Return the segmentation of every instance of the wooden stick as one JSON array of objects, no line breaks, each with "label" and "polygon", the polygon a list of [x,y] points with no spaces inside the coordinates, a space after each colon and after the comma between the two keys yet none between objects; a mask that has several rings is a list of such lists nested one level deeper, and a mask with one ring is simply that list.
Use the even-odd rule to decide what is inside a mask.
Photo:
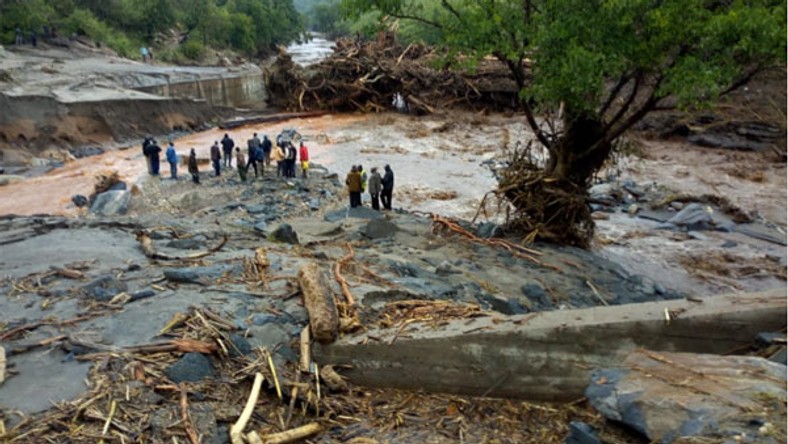
[{"label": "wooden stick", "polygon": [[0,345],[0,386],[4,382],[6,369],[6,359],[4,346]]},{"label": "wooden stick", "polygon": [[256,431],[250,431],[246,436],[247,440],[249,444],[263,444],[263,442],[259,436]]},{"label": "wooden stick", "polygon": [[179,261],[187,261],[199,259],[210,255],[220,250],[225,245],[228,240],[228,236],[225,234],[221,242],[215,246],[206,251],[184,256],[172,256],[156,252],[153,246],[152,241],[147,232],[141,231],[137,233],[137,239],[140,244],[144,254],[151,259]]},{"label": "wooden stick", "polygon": [[255,374],[255,378],[251,392],[241,415],[237,421],[232,427],[230,433],[231,444],[243,444],[243,437],[242,433],[252,415],[255,405],[257,402],[264,377],[260,372]]},{"label": "wooden stick", "polygon": [[320,432],[323,429],[319,423],[314,422],[299,427],[282,432],[263,436],[261,441],[265,444],[284,444],[299,440]]},{"label": "wooden stick", "polygon": [[346,279],[342,276],[341,271],[342,267],[346,265],[354,256],[354,251],[349,241],[345,246],[349,249],[348,254],[341,258],[335,265],[334,269],[335,279],[339,284],[348,306],[352,306],[356,303],[354,297],[350,291]]},{"label": "wooden stick", "polygon": [[180,404],[182,421],[187,435],[192,444],[200,444],[199,438],[196,432],[193,427],[190,417],[189,413],[188,398],[187,392],[181,385],[180,390]]},{"label": "wooden stick", "polygon": [[301,331],[300,338],[300,370],[304,372],[310,372],[311,354],[311,343],[309,326],[308,325]]},{"label": "wooden stick", "polygon": [[267,360],[274,379],[275,386],[278,398],[281,400],[283,399],[283,396],[277,372],[270,352],[266,351]]},{"label": "wooden stick", "polygon": [[[109,415],[108,416],[106,420],[102,431],[102,435],[106,436],[112,421],[112,419],[115,413],[117,404],[114,398],[111,402]],[[104,439],[102,438],[99,442],[102,444],[104,443]]]},{"label": "wooden stick", "polygon": [[601,295],[592,283],[588,280],[585,281],[585,282],[587,286],[591,289],[598,299],[606,306],[610,305],[609,304]]}]

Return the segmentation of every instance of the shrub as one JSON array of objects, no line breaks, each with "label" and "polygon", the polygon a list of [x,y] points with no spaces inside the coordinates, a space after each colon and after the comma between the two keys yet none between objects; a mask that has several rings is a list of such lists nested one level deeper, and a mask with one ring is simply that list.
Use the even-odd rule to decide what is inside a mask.
[{"label": "shrub", "polygon": [[191,39],[180,45],[179,52],[188,59],[193,60],[199,60],[205,54],[205,49],[202,43],[197,40]]}]

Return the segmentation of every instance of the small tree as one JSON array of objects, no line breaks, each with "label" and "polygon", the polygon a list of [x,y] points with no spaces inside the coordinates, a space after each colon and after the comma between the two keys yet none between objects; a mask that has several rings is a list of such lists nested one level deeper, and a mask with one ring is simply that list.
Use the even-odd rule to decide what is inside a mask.
[{"label": "small tree", "polygon": [[374,0],[342,0],[347,12],[354,15],[374,10],[388,17],[412,20],[440,31],[441,38],[452,56],[459,53],[481,57],[491,54],[506,64],[520,91],[520,106],[537,142],[549,153],[546,163],[537,165],[524,153],[517,153],[501,178],[498,190],[516,208],[513,225],[539,237],[587,247],[592,237],[594,226],[584,198],[593,175],[610,155],[615,140],[651,111],[708,104],[747,83],[757,72],[786,60],[786,6],[783,0]]}]

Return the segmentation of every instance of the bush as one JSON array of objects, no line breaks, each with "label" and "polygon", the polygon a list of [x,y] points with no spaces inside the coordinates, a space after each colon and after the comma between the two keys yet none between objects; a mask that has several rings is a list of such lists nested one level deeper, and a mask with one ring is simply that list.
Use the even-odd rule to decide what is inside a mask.
[{"label": "bush", "polygon": [[205,49],[202,43],[197,40],[191,39],[188,40],[180,46],[179,51],[182,55],[188,59],[193,60],[199,60],[205,54]]}]

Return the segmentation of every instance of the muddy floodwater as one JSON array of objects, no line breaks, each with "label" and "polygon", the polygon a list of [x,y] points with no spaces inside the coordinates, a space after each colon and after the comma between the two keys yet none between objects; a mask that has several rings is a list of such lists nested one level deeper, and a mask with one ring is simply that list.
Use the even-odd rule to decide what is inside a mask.
[{"label": "muddy floodwater", "polygon": [[[301,133],[309,148],[312,162],[337,173],[341,182],[352,165],[362,164],[368,173],[375,167],[391,166],[395,174],[394,207],[413,211],[439,214],[466,219],[474,218],[483,198],[496,185],[493,176],[486,164],[502,155],[507,147],[530,140],[532,136],[521,117],[499,115],[481,116],[466,112],[454,112],[450,114],[419,117],[394,113],[372,114],[338,114],[237,128],[229,133],[245,153],[247,141],[255,132],[273,139],[284,129],[295,129]],[[631,272],[641,274],[683,292],[702,294],[736,291],[755,291],[774,286],[776,281],[761,271],[741,271],[746,281],[717,279],[706,269],[694,274],[685,265],[699,254],[719,257],[723,267],[755,261],[785,263],[785,246],[744,236],[738,233],[706,232],[694,237],[657,229],[658,223],[632,217],[623,209],[598,222],[598,253],[620,263]],[[695,147],[681,143],[641,141],[647,156],[630,158],[619,164],[616,174],[645,186],[667,187],[678,193],[721,195],[745,211],[756,214],[778,233],[785,233],[786,178],[784,164],[760,161],[760,153],[739,153]],[[45,175],[0,187],[0,214],[56,214],[73,216],[84,212],[70,203],[73,194],[91,194],[96,173],[114,170],[130,185],[139,184],[146,173],[140,144],[69,162]],[[221,139],[226,131],[215,129],[173,138],[179,156],[187,156],[190,148],[195,147],[199,157],[208,160],[210,144]],[[737,173],[742,169],[758,170],[757,181]],[[162,161],[162,181],[169,181],[169,167]],[[188,181],[185,166],[180,167],[181,180]],[[494,210],[494,200],[490,199],[486,208]],[[168,141],[159,138],[163,148]]]}]

